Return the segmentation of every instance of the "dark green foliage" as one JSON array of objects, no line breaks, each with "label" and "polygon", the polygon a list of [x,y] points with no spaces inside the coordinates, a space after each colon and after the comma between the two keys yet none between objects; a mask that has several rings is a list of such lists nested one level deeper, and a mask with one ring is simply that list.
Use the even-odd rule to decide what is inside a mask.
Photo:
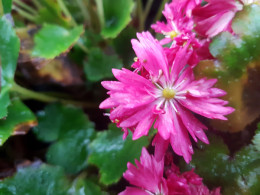
[{"label": "dark green foliage", "polygon": [[35,128],[35,132],[38,138],[44,141],[48,142],[52,141],[54,142],[49,148],[46,155],[47,161],[52,164],[58,165],[63,167],[67,173],[71,174],[75,174],[83,169],[87,166],[87,160],[89,153],[89,145],[94,136],[94,131],[93,124],[89,121],[87,117],[81,109],[75,107],[69,106],[63,106],[59,104],[51,104],[46,107],[45,110],[38,113],[39,125]]},{"label": "dark green foliage", "polygon": [[103,51],[98,48],[94,48],[90,50],[87,63],[85,63],[84,68],[87,79],[93,82],[99,81],[105,78],[109,78],[113,76],[112,72],[112,68],[116,68],[119,69],[122,67],[122,63],[120,59],[119,59],[117,55],[107,55],[102,52]]},{"label": "dark green foliage", "polygon": [[55,167],[43,164],[40,165],[34,164],[25,168],[19,168],[17,172],[13,177],[5,179],[6,180],[1,181],[0,186],[0,194],[3,195],[60,195],[66,195],[69,187],[69,183],[63,171],[60,167]]},{"label": "dark green foliage", "polygon": [[139,159],[141,153],[141,149],[149,144],[148,137],[143,137],[135,141],[132,140],[131,136],[128,136],[125,141],[122,138],[122,132],[114,125],[110,125],[108,131],[101,132],[97,134],[97,138],[91,143],[91,150],[93,151],[89,158],[89,163],[95,164],[99,168],[101,176],[100,182],[107,185],[115,183],[121,178],[123,173],[127,168],[127,162],[131,162],[134,163],[134,159]]}]

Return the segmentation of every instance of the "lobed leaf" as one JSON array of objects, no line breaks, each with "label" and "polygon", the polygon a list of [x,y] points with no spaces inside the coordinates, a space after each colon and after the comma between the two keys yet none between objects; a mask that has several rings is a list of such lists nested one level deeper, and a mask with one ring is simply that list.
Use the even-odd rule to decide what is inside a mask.
[{"label": "lobed leaf", "polygon": [[0,20],[0,56],[1,72],[0,70],[1,76],[1,81],[0,102],[0,108],[1,106],[0,115],[0,119],[6,117],[8,113],[7,112],[7,108],[10,104],[9,91],[12,85],[17,64],[18,55],[19,55],[20,42],[13,28],[11,23],[4,15]]},{"label": "lobed leaf", "polygon": [[87,79],[93,82],[99,81],[105,78],[113,77],[112,71],[111,70],[112,68],[116,68],[119,69],[123,67],[122,62],[118,57],[117,55],[107,55],[103,53],[101,49],[97,48],[94,48],[90,50],[88,60],[84,65],[84,69]]},{"label": "lobed leaf", "polygon": [[70,106],[64,106],[60,104],[52,104],[47,106],[46,106],[45,110],[38,113],[39,125],[35,127],[34,131],[39,139],[48,142],[54,142],[49,148],[46,155],[47,162],[51,164],[62,166],[66,172],[70,174],[74,174],[78,172],[87,166],[87,159],[90,151],[89,149],[89,145],[95,134],[94,133],[93,125],[88,119],[82,110],[78,108]]},{"label": "lobed leaf", "polygon": [[8,108],[8,115],[6,119],[4,119],[0,120],[0,145],[4,145],[2,144],[12,135],[23,134],[27,133],[29,129],[37,124],[36,118],[30,109],[26,106],[19,100],[13,100]]},{"label": "lobed leaf", "polygon": [[108,193],[103,192],[100,188],[100,186],[99,186],[90,180],[89,179],[85,180],[81,179],[76,179],[76,181],[74,182],[72,187],[69,192],[70,192],[71,195],[105,195]]},{"label": "lobed leaf", "polygon": [[131,13],[133,9],[134,5],[134,4],[133,0],[103,0],[104,21],[104,25],[101,34],[106,38],[115,38],[127,25],[131,20]]},{"label": "lobed leaf", "polygon": [[128,162],[134,163],[134,159],[138,159],[140,156],[142,147],[147,146],[149,142],[147,137],[143,137],[135,141],[131,140],[131,136],[128,136],[124,141],[122,138],[122,132],[114,125],[110,125],[108,131],[98,133],[97,138],[92,142],[90,146],[92,153],[87,161],[97,166],[100,170],[101,177],[99,181],[106,185],[115,183],[121,178],[124,171],[128,168],[126,167]]},{"label": "lobed leaf", "polygon": [[[208,146],[203,145],[202,149],[196,151],[191,162],[191,166],[195,168],[195,172],[199,174],[204,180],[207,185],[216,187],[220,185],[222,189],[224,195],[233,194],[237,193],[240,194],[256,194],[257,190],[259,190],[260,172],[260,152],[258,151],[256,146],[252,144],[243,148],[239,151],[231,158],[228,154],[229,152],[227,147],[221,139],[215,137],[214,141],[210,139],[212,143]],[[253,140],[256,140],[257,133]]]},{"label": "lobed leaf", "polygon": [[1,86],[9,85],[11,84],[8,84],[13,82],[14,74],[16,69],[18,56],[19,54],[20,43],[18,38],[14,30],[10,21],[4,16],[0,19],[0,54],[2,69],[1,76],[2,74],[1,83],[2,81]]},{"label": "lobed leaf", "polygon": [[47,195],[45,194],[52,195],[66,195],[69,187],[69,183],[61,167],[55,167],[44,164],[39,165],[35,164],[25,168],[19,168],[16,174],[12,177],[4,180],[0,182],[0,194],[3,195]]},{"label": "lobed leaf", "polygon": [[35,34],[34,40],[35,46],[32,52],[32,55],[36,57],[40,57],[48,59],[51,59],[69,50],[76,42],[80,37],[80,36],[84,31],[83,26],[77,26],[70,30],[64,28],[60,26],[51,24],[44,24],[41,30]]}]

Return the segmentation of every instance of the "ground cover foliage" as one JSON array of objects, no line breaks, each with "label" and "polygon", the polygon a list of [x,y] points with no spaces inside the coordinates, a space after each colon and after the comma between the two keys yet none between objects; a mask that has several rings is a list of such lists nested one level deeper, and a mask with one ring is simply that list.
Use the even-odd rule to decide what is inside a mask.
[{"label": "ground cover foliage", "polygon": [[[150,0],[29,0],[0,0],[0,52],[1,74],[0,109],[0,195],[7,195],[82,195],[117,194],[124,190],[128,183],[122,176],[127,169],[127,162],[135,163],[135,159],[139,160],[143,146],[147,148],[149,152],[153,152],[152,140],[157,130],[153,129],[148,135],[132,141],[132,132],[123,140],[123,132],[104,115],[105,111],[99,110],[99,105],[107,96],[100,83],[104,80],[114,80],[111,69],[130,68],[135,56],[130,41],[136,38],[136,32],[147,30],[154,33],[150,26],[159,20],[163,20],[162,11],[167,0],[156,1]],[[210,189],[221,187],[221,194],[260,194],[260,187],[260,73],[260,6],[258,2],[251,4],[245,4],[243,9],[236,13],[232,22],[233,33],[222,32],[213,38],[209,48],[214,59],[201,61],[194,69],[196,78],[218,78],[217,87],[227,92],[223,99],[229,101],[229,105],[235,108],[235,112],[227,116],[228,121],[210,120],[198,117],[209,128],[206,132],[209,138],[210,145],[192,142],[194,154],[189,165],[181,157],[172,153],[176,165],[180,167],[181,172],[193,169]]]}]

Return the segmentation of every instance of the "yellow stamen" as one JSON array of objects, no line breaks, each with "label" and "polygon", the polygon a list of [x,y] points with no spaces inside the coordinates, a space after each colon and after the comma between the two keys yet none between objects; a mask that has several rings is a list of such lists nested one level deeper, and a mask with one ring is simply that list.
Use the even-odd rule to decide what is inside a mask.
[{"label": "yellow stamen", "polygon": [[134,62],[137,62],[138,60],[138,58],[136,57],[134,57]]},{"label": "yellow stamen", "polygon": [[165,88],[164,90],[163,88],[162,94],[164,98],[169,100],[170,99],[174,98],[176,94],[175,90],[167,88]]},{"label": "yellow stamen", "polygon": [[178,34],[178,33],[174,31],[169,31],[171,32],[167,32],[167,35],[173,40]]}]

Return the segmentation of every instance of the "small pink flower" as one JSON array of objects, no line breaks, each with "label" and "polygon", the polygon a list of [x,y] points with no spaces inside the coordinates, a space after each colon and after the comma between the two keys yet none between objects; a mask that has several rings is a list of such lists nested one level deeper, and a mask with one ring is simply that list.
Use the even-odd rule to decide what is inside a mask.
[{"label": "small pink flower", "polygon": [[194,8],[201,3],[201,0],[182,0],[178,1],[172,1],[170,4],[166,4],[163,13],[166,19],[166,23],[162,22],[158,22],[150,26],[158,33],[165,35],[165,36],[160,42],[161,46],[166,44],[171,43],[171,48],[176,48],[181,47],[189,42],[190,42],[189,49],[192,53],[188,62],[189,65],[193,67],[193,66],[197,65],[200,60],[213,59],[213,57],[210,53],[208,48],[209,40],[199,40],[196,35],[193,31],[194,23],[192,18],[191,13]]},{"label": "small pink flower", "polygon": [[[128,187],[122,192],[118,195],[220,195],[220,187],[210,192],[208,188],[204,185],[201,178],[192,170],[181,174],[178,167],[171,162],[169,167],[164,167],[164,160],[158,161],[151,154],[150,156],[144,147],[140,158],[140,162],[135,161],[136,167],[130,163],[127,164],[128,169],[123,175],[125,179],[129,181],[129,183],[136,187]],[[169,157],[172,158],[172,156]]]},{"label": "small pink flower", "polygon": [[205,37],[213,37],[220,33],[220,32],[227,31],[232,32],[231,24],[232,20],[235,15],[236,12],[242,10],[242,5],[234,0],[207,0],[208,3],[204,6],[203,7],[197,6],[192,12],[193,17],[196,24],[195,30],[201,35]]},{"label": "small pink flower", "polygon": [[203,179],[198,175],[193,171],[195,170],[188,171],[181,174],[178,167],[175,165],[173,163],[171,169],[167,170],[166,174],[167,180],[167,186],[169,193],[169,195],[181,195],[179,194],[186,195],[220,195],[220,188],[214,189],[216,190],[211,191],[204,185],[202,181]]},{"label": "small pink flower", "polygon": [[153,156],[149,155],[149,154],[145,148],[143,148],[139,163],[137,160],[135,162],[137,167],[130,163],[127,164],[128,169],[123,175],[125,179],[129,181],[130,184],[135,186],[137,187],[127,187],[125,191],[122,192],[118,195],[139,195],[164,194],[168,194],[166,181],[163,177],[164,165],[164,161],[159,161],[155,160]]},{"label": "small pink flower", "polygon": [[155,30],[155,32],[165,35],[165,38],[160,41],[161,45],[167,44],[171,42],[173,42],[173,44],[182,45],[188,40],[192,39],[194,37],[194,33],[192,31],[193,27],[193,23],[192,19],[187,16],[187,15],[183,13],[185,8],[184,4],[186,1],[181,0],[183,1],[176,3],[174,0],[173,2],[169,4],[165,4],[165,8],[163,12],[163,14],[165,17],[167,22],[166,23],[162,22],[156,22],[158,23],[152,25],[151,27]]},{"label": "small pink flower", "polygon": [[125,133],[124,137],[126,137],[129,129],[133,132],[133,139],[137,139],[148,134],[149,130],[154,122],[154,126],[158,131],[158,135],[159,139],[171,144],[174,151],[179,155],[183,156],[186,162],[190,162],[193,151],[189,137],[189,133],[196,142],[198,138],[208,144],[208,140],[203,130],[207,129],[204,125],[195,118],[192,112],[199,114],[208,118],[226,120],[224,116],[234,111],[232,107],[224,107],[228,102],[217,98],[224,95],[225,91],[213,87],[217,80],[213,79],[208,80],[204,78],[199,80],[194,80],[192,68],[186,65],[192,53],[188,50],[189,42],[183,47],[179,48],[175,55],[174,59],[168,60],[165,51],[158,41],[154,39],[148,31],[141,34],[137,34],[139,40],[132,40],[132,44],[138,59],[138,68],[143,70],[141,75],[126,69],[118,70],[113,68],[113,74],[119,81],[106,81],[102,82],[103,87],[109,90],[109,97],[99,105],[101,109],[113,108],[110,114],[110,119],[123,129]]}]

